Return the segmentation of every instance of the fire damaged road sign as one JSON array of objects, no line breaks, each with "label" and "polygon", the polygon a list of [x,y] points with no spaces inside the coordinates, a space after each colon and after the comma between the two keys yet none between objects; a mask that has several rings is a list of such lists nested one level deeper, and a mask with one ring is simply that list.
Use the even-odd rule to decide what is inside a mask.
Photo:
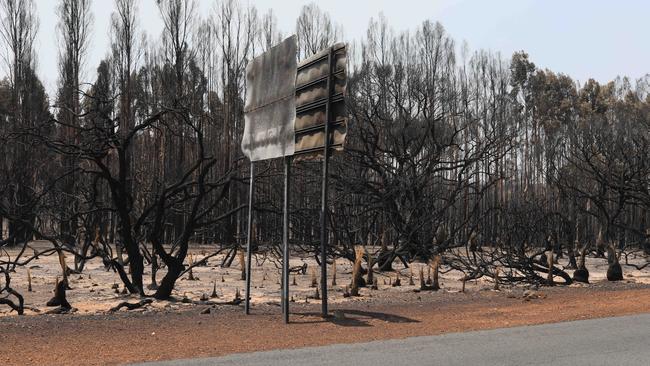
[{"label": "fire damaged road sign", "polygon": [[[247,68],[247,92],[245,108],[245,124],[242,142],[242,152],[252,161],[257,161],[295,155],[321,158],[326,148],[338,151],[343,149],[347,131],[347,113],[345,105],[345,98],[347,83],[347,50],[344,43],[338,43],[316,54],[296,65],[296,37],[292,36],[273,48],[250,62]],[[326,133],[330,139],[325,139]]]},{"label": "fire damaged road sign", "polygon": [[[324,50],[301,62],[298,66],[296,82],[295,154],[308,154],[315,157],[322,157],[326,148],[342,151],[347,131],[347,114],[345,104],[345,98],[347,82],[347,51],[344,43],[339,43]],[[330,137],[325,139],[326,134]]]},{"label": "fire damaged road sign", "polygon": [[292,36],[263,54],[249,62],[246,72],[247,90],[245,109],[245,124],[242,142],[242,152],[252,161],[257,161],[281,157],[292,156],[295,150],[295,144],[294,123],[296,114],[295,101],[295,84],[297,68],[296,56],[297,52],[297,44],[296,37]]},{"label": "fire damaged road sign", "polygon": [[327,274],[328,220],[328,162],[331,151],[343,150],[347,129],[347,114],[345,106],[345,98],[347,82],[347,50],[345,44],[340,43],[330,47],[305,60],[298,66],[296,60],[297,50],[296,37],[293,36],[251,61],[247,67],[247,94],[245,108],[245,124],[241,150],[251,161],[248,213],[245,312],[250,314],[251,254],[255,161],[284,157],[285,174],[284,181],[282,260],[282,310],[285,323],[289,323],[289,226],[290,170],[293,155],[306,159],[322,159],[322,179],[320,220],[321,232],[320,249],[321,271],[322,316],[328,316]]}]

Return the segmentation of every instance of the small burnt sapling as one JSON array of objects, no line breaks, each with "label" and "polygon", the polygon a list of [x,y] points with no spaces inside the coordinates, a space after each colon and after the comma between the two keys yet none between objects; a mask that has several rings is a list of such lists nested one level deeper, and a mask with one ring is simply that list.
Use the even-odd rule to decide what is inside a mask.
[{"label": "small burnt sapling", "polygon": [[[310,287],[313,288],[317,288],[318,286],[318,282],[316,270],[315,268],[312,268],[311,275],[311,283]],[[294,277],[294,283],[295,281],[295,275]]]},{"label": "small burnt sapling", "polygon": [[[428,277],[426,281],[424,279],[424,269],[420,266],[420,290],[425,291],[436,291],[440,290],[439,273],[440,264],[441,258],[438,254],[433,259],[431,265],[427,266],[427,275]],[[431,277],[431,268],[433,268],[433,280]]]},{"label": "small burnt sapling", "polygon": [[62,282],[66,285],[66,289],[71,289],[70,288],[68,284],[68,276],[70,272],[70,270],[66,264],[65,255],[62,250],[58,249],[57,251],[60,267],[61,265],[63,280]]},{"label": "small burnt sapling", "polygon": [[424,271],[422,266],[421,265],[419,271],[420,289],[422,290],[425,288],[426,284],[426,282],[424,278]]},{"label": "small burnt sapling", "polygon": [[336,286],[337,285],[336,278],[337,274],[337,270],[336,259],[334,259],[332,263],[332,286]]},{"label": "small burnt sapling", "polygon": [[28,267],[27,272],[28,288],[28,292],[32,292],[33,291],[32,286],[32,278],[30,269]]},{"label": "small burnt sapling", "polygon": [[[420,291],[436,291],[440,289],[439,282],[439,270],[440,256],[435,256],[433,261],[430,266],[427,266],[428,272],[428,277],[425,282],[424,275],[424,271],[422,267],[420,269]],[[431,269],[433,266],[433,280],[431,277]]]},{"label": "small burnt sapling", "polygon": [[398,271],[396,277],[395,281],[392,282],[392,286],[395,287],[400,287],[401,285],[401,281],[399,272]]},{"label": "small burnt sapling", "polygon": [[441,260],[441,256],[437,255],[434,259],[433,266],[433,281],[431,286],[433,291],[436,291],[440,289],[439,280],[439,268]]},{"label": "small burnt sapling", "polygon": [[546,252],[546,255],[548,264],[547,285],[549,286],[553,286],[554,284],[553,276],[554,260],[554,254],[552,250],[550,250]]},{"label": "small burnt sapling", "polygon": [[367,278],[364,284],[364,286],[367,284],[373,284],[374,282],[374,272],[373,267],[375,263],[373,256],[371,255],[369,251],[366,251],[367,257],[367,263],[368,267],[367,274]]},{"label": "small burnt sapling", "polygon": [[576,255],[579,250],[578,251],[579,246],[579,242],[577,237],[573,245],[568,245],[567,251],[568,259],[569,257],[569,262],[567,266],[566,265],[566,269],[572,269],[574,270],[578,268],[577,264]]},{"label": "small burnt sapling", "polygon": [[246,280],[246,265],[244,252],[245,251],[241,250],[239,252],[238,250],[238,255],[241,273],[241,280]]},{"label": "small burnt sapling", "polygon": [[350,297],[351,296],[350,287],[349,285],[346,285],[343,290],[343,297],[346,298]]},{"label": "small burnt sapling", "polygon": [[189,254],[188,257],[188,265],[189,267],[188,280],[193,281],[199,280],[199,278],[194,276],[193,272],[194,262],[194,258],[192,254]]}]

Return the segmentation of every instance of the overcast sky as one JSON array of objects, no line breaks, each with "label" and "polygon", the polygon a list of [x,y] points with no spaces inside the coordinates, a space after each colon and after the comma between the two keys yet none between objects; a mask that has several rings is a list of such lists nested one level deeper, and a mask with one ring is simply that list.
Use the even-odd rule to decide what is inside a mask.
[{"label": "overcast sky", "polygon": [[[582,82],[592,77],[601,82],[609,81],[619,75],[626,75],[636,79],[650,72],[650,1],[644,0],[386,0],[328,0],[317,2],[318,6],[329,13],[334,21],[343,26],[346,40],[359,39],[364,36],[369,19],[383,12],[389,23],[398,31],[415,29],[418,24],[427,19],[441,22],[459,45],[465,39],[472,50],[483,48],[499,52],[508,59],[514,51],[523,50],[529,53],[533,62],[540,67],[567,74]],[[39,61],[39,72],[48,91],[55,91],[57,74],[55,32],[56,18],[55,14],[56,0],[36,0],[41,25],[37,42]],[[86,74],[90,79],[99,61],[107,54],[109,18],[114,6],[112,0],[93,0],[94,23],[93,39],[86,66]],[[262,13],[272,7],[284,34],[292,33],[301,7],[312,0],[250,0]],[[155,0],[140,0],[140,26],[153,39],[158,39],[162,26]],[[216,0],[199,0],[200,14],[208,14],[214,6]]]}]

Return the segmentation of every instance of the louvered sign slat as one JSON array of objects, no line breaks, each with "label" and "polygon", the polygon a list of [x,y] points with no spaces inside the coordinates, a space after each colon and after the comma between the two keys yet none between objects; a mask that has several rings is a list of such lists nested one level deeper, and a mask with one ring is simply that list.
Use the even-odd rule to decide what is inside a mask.
[{"label": "louvered sign slat", "polygon": [[318,53],[302,62],[298,65],[296,81],[296,109],[295,132],[295,154],[315,158],[322,157],[325,146],[325,135],[327,115],[329,114],[329,124],[327,128],[329,136],[329,147],[334,150],[342,150],[347,132],[347,114],[345,106],[345,100],[347,81],[347,52],[345,44],[340,43]]}]

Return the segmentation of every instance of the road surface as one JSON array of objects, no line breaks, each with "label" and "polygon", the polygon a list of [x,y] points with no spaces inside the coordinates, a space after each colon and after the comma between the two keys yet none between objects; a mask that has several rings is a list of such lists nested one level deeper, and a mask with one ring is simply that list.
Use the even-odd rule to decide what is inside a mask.
[{"label": "road surface", "polygon": [[567,365],[575,366],[622,365],[650,365],[650,314],[503,329],[373,342],[357,344],[329,346],[232,355],[224,357],[151,363],[147,366],[177,366],[240,365],[263,366],[350,365],[358,366],[401,365],[415,366],[446,365]]}]

